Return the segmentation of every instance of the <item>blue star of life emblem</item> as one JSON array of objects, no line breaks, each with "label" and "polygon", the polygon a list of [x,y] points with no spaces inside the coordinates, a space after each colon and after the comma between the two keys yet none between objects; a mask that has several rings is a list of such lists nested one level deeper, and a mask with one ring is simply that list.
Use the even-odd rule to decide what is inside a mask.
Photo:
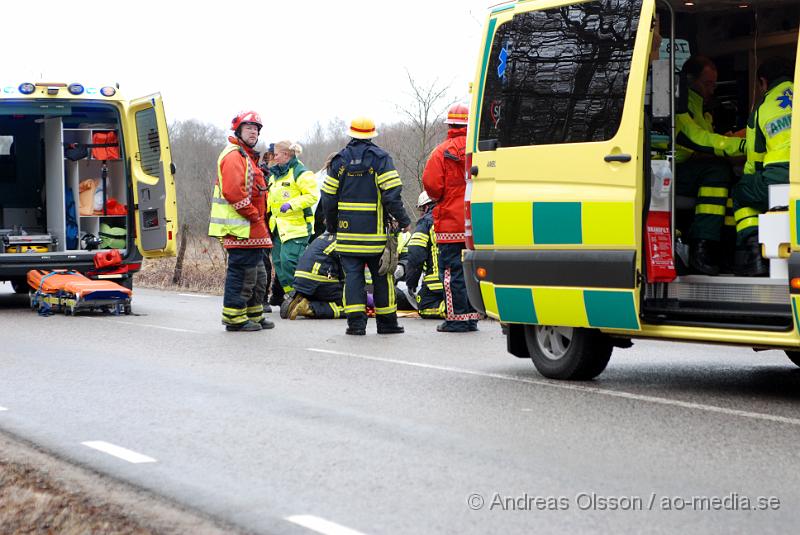
[{"label": "blue star of life emblem", "polygon": [[777,100],[781,108],[784,109],[792,108],[793,102],[793,92],[791,89],[787,89],[782,95],[777,97]]},{"label": "blue star of life emblem", "polygon": [[499,78],[503,78],[507,67],[508,53],[505,47],[500,50],[499,57],[500,62],[497,68],[497,73]]}]

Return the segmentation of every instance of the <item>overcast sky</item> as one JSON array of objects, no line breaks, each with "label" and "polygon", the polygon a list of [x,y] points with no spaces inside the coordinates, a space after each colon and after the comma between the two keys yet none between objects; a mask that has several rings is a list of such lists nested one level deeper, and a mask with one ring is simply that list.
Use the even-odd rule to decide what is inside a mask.
[{"label": "overcast sky", "polygon": [[265,124],[262,139],[302,139],[317,120],[324,125],[336,116],[348,120],[359,113],[373,116],[378,124],[398,119],[397,106],[409,104],[407,71],[424,86],[436,80],[451,87],[448,94],[455,99],[468,99],[468,84],[474,76],[480,38],[488,7],[499,0],[369,0],[215,1],[191,3],[144,0],[121,2],[85,0],[74,4],[47,0],[38,2],[3,2],[3,33],[2,85],[38,80],[88,83],[119,82],[122,94],[129,99],[159,91],[164,97],[168,121],[194,118],[226,128],[238,110],[253,108],[261,113]]}]

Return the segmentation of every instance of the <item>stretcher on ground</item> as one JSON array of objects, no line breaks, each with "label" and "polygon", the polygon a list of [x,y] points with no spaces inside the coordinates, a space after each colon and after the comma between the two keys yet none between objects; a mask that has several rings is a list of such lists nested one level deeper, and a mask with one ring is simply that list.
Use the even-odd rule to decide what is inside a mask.
[{"label": "stretcher on ground", "polygon": [[30,296],[31,308],[36,310],[43,314],[62,311],[69,316],[79,311],[88,311],[95,310],[117,314],[130,314],[132,291],[114,282],[106,280],[92,280],[78,272],[69,270],[30,270],[27,275],[27,282],[31,289]]}]

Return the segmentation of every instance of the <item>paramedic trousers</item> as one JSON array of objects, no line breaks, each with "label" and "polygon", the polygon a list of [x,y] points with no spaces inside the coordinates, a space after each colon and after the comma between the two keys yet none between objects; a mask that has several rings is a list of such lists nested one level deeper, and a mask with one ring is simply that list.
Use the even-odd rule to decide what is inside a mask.
[{"label": "paramedic trousers", "polygon": [[263,318],[263,303],[267,285],[266,273],[263,262],[263,257],[265,253],[263,248],[233,248],[227,250],[228,260],[223,300],[223,313],[222,322],[226,325],[241,325],[249,321],[260,322]]},{"label": "paramedic trousers", "polygon": [[416,296],[419,316],[426,319],[440,319],[445,318],[445,305],[443,297],[443,290],[434,291],[428,288],[428,286],[423,284]]},{"label": "paramedic trousers", "polygon": [[676,169],[676,194],[697,198],[694,210],[695,214],[689,232],[689,238],[693,240],[706,240],[720,242],[726,213],[726,207],[733,176],[731,165],[727,160],[720,158],[707,158],[695,157],[686,162],[677,164]]},{"label": "paramedic trousers", "polygon": [[290,239],[282,243],[276,231],[273,235],[273,241],[272,258],[273,264],[277,278],[285,293],[289,292],[293,289],[292,285],[297,264],[308,244],[308,237],[306,236]]},{"label": "paramedic trousers", "polygon": [[480,316],[469,303],[461,257],[461,253],[465,248],[464,242],[438,243],[440,276],[444,286],[445,318],[447,324],[454,324],[458,322],[476,322]]},{"label": "paramedic trousers", "polygon": [[380,254],[367,256],[352,256],[341,254],[340,259],[345,276],[344,303],[344,309],[348,322],[348,327],[355,328],[365,328],[367,320],[366,309],[366,285],[364,267],[368,267],[372,278],[376,320],[379,325],[396,326],[397,322],[395,290],[393,274],[382,275],[378,274]]},{"label": "paramedic trousers", "polygon": [[768,204],[769,186],[775,184],[789,184],[789,163],[777,163],[768,165],[756,173],[743,176],[734,189],[734,214],[736,221],[736,246],[743,246],[749,236],[758,234],[758,215],[765,212],[770,208]]},{"label": "paramedic trousers", "polygon": [[343,311],[342,299],[343,297],[342,285],[336,281],[331,283],[320,283],[311,294],[298,290],[297,293],[307,299],[314,314],[314,318],[321,319],[336,319],[342,317]]}]

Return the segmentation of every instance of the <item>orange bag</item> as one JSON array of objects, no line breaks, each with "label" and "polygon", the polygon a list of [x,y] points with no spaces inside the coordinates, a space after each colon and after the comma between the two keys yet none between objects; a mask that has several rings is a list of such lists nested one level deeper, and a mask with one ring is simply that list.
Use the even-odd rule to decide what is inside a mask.
[{"label": "orange bag", "polygon": [[96,269],[116,266],[122,264],[122,258],[119,250],[115,249],[110,249],[112,250],[99,252],[94,255],[94,264]]},{"label": "orange bag", "polygon": [[119,141],[116,131],[97,131],[92,133],[92,145],[109,145],[105,147],[92,147],[92,158],[96,160],[120,160]]}]

